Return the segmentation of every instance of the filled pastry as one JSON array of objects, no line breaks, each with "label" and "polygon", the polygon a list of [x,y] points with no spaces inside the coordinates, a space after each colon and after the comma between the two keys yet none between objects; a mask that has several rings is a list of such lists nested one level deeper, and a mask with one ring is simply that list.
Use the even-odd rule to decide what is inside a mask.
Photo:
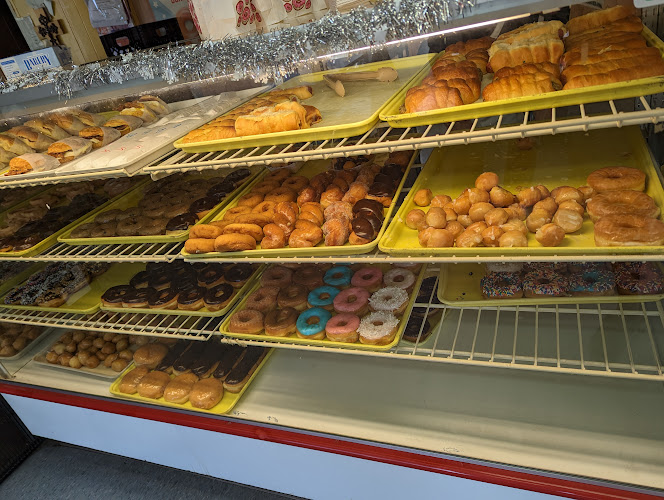
[{"label": "filled pastry", "polygon": [[17,156],[15,153],[13,153],[3,150],[5,149],[0,148],[0,164],[7,165],[11,159]]},{"label": "filled pastry", "polygon": [[158,97],[150,95],[144,95],[139,98],[138,101],[144,104],[152,111],[156,114],[160,116],[165,115],[170,113],[170,109],[167,103]]},{"label": "filled pastry", "polygon": [[70,113],[78,118],[84,125],[89,126],[97,126],[102,125],[106,121],[105,117],[99,114],[95,113],[91,113],[78,109],[71,109]]},{"label": "filled pastry", "polygon": [[121,105],[120,114],[132,116],[140,118],[144,123],[152,123],[157,120],[157,116],[146,103],[141,102],[137,101],[131,101],[133,102],[128,102]]},{"label": "filled pastry", "polygon": [[118,130],[121,134],[123,136],[139,128],[143,125],[143,120],[137,117],[128,115],[117,115],[104,123],[102,126],[112,128]]},{"label": "filled pastry", "polygon": [[89,152],[92,148],[92,141],[79,137],[71,137],[53,143],[48,149],[47,154],[58,160],[62,164],[73,160]]},{"label": "filled pastry", "polygon": [[56,159],[46,154],[38,153],[29,153],[11,159],[9,163],[9,171],[4,175],[18,175],[30,172],[37,172],[51,170],[60,167],[60,162]]},{"label": "filled pastry", "polygon": [[116,140],[122,136],[121,132],[113,128],[102,126],[95,126],[93,127],[87,127],[79,132],[79,136],[92,142],[92,148],[96,149],[106,145]]},{"label": "filled pastry", "polygon": [[35,152],[35,150],[20,140],[5,134],[0,134],[0,148],[10,153],[17,155],[21,155]]},{"label": "filled pastry", "polygon": [[10,136],[20,140],[35,150],[39,152],[45,151],[52,144],[53,140],[29,127],[23,126],[17,126],[6,131],[5,133]]},{"label": "filled pastry", "polygon": [[35,118],[35,119],[27,121],[24,125],[39,132],[53,140],[60,140],[69,136],[69,134],[51,120],[43,118]]},{"label": "filled pastry", "polygon": [[78,132],[87,126],[74,115],[70,113],[55,113],[47,117],[52,121],[61,128],[71,135],[78,135]]}]

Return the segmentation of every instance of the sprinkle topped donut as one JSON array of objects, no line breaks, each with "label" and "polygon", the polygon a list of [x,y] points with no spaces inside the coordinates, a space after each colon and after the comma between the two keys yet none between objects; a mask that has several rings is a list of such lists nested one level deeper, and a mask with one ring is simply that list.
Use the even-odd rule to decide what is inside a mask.
[{"label": "sprinkle topped donut", "polygon": [[365,344],[380,345],[384,345],[388,344],[394,339],[399,321],[393,314],[383,311],[374,312],[366,316],[361,320],[358,332],[360,335],[360,341]]},{"label": "sprinkle topped donut", "polygon": [[386,311],[398,315],[403,313],[408,302],[408,295],[406,291],[400,288],[394,287],[386,287],[379,290],[374,293],[369,300],[370,307],[374,311]]},{"label": "sprinkle topped donut", "polygon": [[615,277],[614,272],[596,269],[597,270],[588,270],[577,275],[571,281],[569,290],[572,295],[579,296],[606,295],[613,295],[615,292]]},{"label": "sprinkle topped donut", "polygon": [[405,290],[410,290],[413,286],[415,282],[415,275],[410,271],[406,269],[395,268],[385,273],[382,280],[387,287],[396,287]]},{"label": "sprinkle topped donut", "polygon": [[490,272],[481,279],[481,287],[483,296],[488,299],[498,299],[521,298],[523,295],[522,285],[518,273],[500,272]]},{"label": "sprinkle topped donut", "polygon": [[525,275],[522,284],[525,297],[543,297],[541,296],[556,297],[568,295],[568,288],[564,277],[554,272],[545,270],[533,271]]}]

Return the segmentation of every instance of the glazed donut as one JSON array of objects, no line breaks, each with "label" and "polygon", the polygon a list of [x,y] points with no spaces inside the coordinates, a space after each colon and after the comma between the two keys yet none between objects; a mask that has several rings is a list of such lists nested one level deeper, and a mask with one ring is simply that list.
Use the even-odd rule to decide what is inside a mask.
[{"label": "glazed donut", "polygon": [[342,200],[353,204],[363,199],[365,199],[368,193],[368,186],[362,183],[358,182],[352,182],[349,186],[348,190],[342,198]]},{"label": "glazed donut", "polygon": [[524,295],[518,273],[498,272],[491,272],[482,277],[481,282],[482,295],[487,299],[505,299],[520,298]]},{"label": "glazed donut", "polygon": [[214,239],[223,233],[219,227],[207,224],[199,224],[192,227],[190,231],[190,238],[199,238]]},{"label": "glazed donut", "polygon": [[657,206],[652,198],[645,193],[638,191],[628,190],[630,191],[610,191],[597,194],[590,199],[587,204],[587,210],[592,220],[596,221],[600,218],[609,215],[622,215],[629,214],[638,215],[642,217],[655,218],[659,216],[660,210]]},{"label": "glazed donut", "polygon": [[119,222],[118,222],[117,226],[116,231],[119,236],[133,236],[138,235],[142,227],[152,222],[149,218],[142,216],[137,216],[135,217],[130,217]]},{"label": "glazed donut", "polygon": [[[425,229],[429,227],[426,221],[426,214],[420,209],[412,209],[407,215],[405,221],[406,225],[411,229],[417,230],[421,230]],[[445,217],[446,222],[448,217]]]},{"label": "glazed donut", "polygon": [[499,238],[499,247],[528,247],[528,242],[526,236],[522,232],[518,231],[507,231]]},{"label": "glazed donut", "polygon": [[300,206],[300,216],[305,213],[309,212],[312,213],[318,222],[321,226],[325,219],[323,209],[320,203],[309,202]]},{"label": "glazed donut", "polygon": [[517,195],[517,198],[520,206],[525,207],[532,207],[536,203],[541,200],[542,194],[538,188],[534,187],[530,187],[520,191]]},{"label": "glazed donut", "polygon": [[[214,251],[221,252],[229,252],[251,250],[256,249],[256,241],[253,236],[246,234],[241,234],[233,233],[231,234],[223,234],[217,237],[214,241]],[[208,242],[213,240],[204,240]],[[188,240],[189,242],[194,240]]]},{"label": "glazed donut", "polygon": [[656,219],[650,218],[646,218],[636,215],[629,214],[627,215],[610,215],[603,217],[596,222],[594,228],[594,235],[596,246],[658,246],[664,244],[664,223]]},{"label": "glazed donut", "polygon": [[265,178],[266,181],[278,182],[282,182],[287,179],[291,175],[291,171],[286,168],[278,168],[278,169],[271,171]]},{"label": "glazed donut", "polygon": [[317,190],[310,186],[308,186],[301,190],[298,196],[297,200],[297,204],[300,206],[306,203],[311,202],[317,202],[320,198],[320,194]]},{"label": "glazed donut", "polygon": [[259,311],[263,313],[266,313],[276,308],[277,304],[276,299],[279,292],[279,288],[274,286],[268,286],[260,288],[251,294],[250,294],[245,303],[245,308]]},{"label": "glazed donut", "polygon": [[595,191],[600,193],[608,191],[622,191],[626,190],[645,191],[645,186],[646,176],[644,172],[638,169],[629,167],[605,167],[592,172],[587,179],[587,184]]},{"label": "glazed donut", "polygon": [[551,247],[560,245],[565,237],[565,231],[559,226],[553,223],[549,223],[542,226],[536,231],[535,238],[542,246]]},{"label": "glazed donut", "polygon": [[284,337],[296,332],[296,323],[298,316],[298,311],[292,308],[287,307],[279,310],[272,310],[265,316],[264,325],[266,335],[280,337]]},{"label": "glazed donut", "polygon": [[249,213],[252,211],[252,208],[248,206],[239,206],[228,209],[224,214],[223,219],[224,220],[232,221],[236,219],[239,215]]},{"label": "glazed donut", "polygon": [[271,286],[279,288],[284,288],[291,284],[293,272],[291,269],[279,265],[275,265],[268,268],[261,276],[260,281],[262,286]]},{"label": "glazed donut", "polygon": [[155,219],[151,219],[142,226],[138,233],[141,236],[151,236],[164,234],[166,231],[166,226],[169,220],[165,218],[157,218]]},{"label": "glazed donut", "polygon": [[337,201],[341,201],[343,197],[343,193],[341,189],[336,185],[332,185],[325,191],[321,194],[320,201],[321,207],[324,209],[333,203]]},{"label": "glazed donut", "polygon": [[248,309],[243,309],[233,314],[229,323],[229,327],[232,332],[253,334],[262,332],[264,328],[264,316],[260,311]]},{"label": "glazed donut", "polygon": [[498,186],[499,178],[497,174],[493,172],[485,172],[480,174],[475,181],[475,187],[488,192],[495,187]]},{"label": "glazed donut", "polygon": [[299,312],[300,312],[308,307],[307,300],[309,291],[304,285],[296,284],[291,284],[281,289],[277,297],[277,303],[280,308],[292,308]]},{"label": "glazed donut", "polygon": [[266,199],[266,200],[260,203],[251,209],[251,212],[260,214],[269,215],[273,215],[275,211],[275,207],[277,206],[277,203]]},{"label": "glazed donut", "polygon": [[496,207],[506,207],[513,204],[515,201],[515,196],[511,193],[505,189],[499,186],[496,186],[491,189],[489,193],[490,197],[490,202]]},{"label": "glazed donut", "polygon": [[192,254],[209,253],[215,251],[215,240],[209,239],[197,238],[192,239],[188,239],[185,243],[185,249],[188,253]]},{"label": "glazed donut", "polygon": [[421,207],[430,205],[433,198],[433,192],[429,189],[420,189],[414,194],[413,201],[416,205]]},{"label": "glazed donut", "polygon": [[533,211],[538,210],[543,210],[547,212],[552,216],[556,211],[558,209],[558,205],[553,198],[554,197],[548,197],[544,198],[536,203],[533,207]]},{"label": "glazed donut", "polygon": [[[304,248],[313,247],[319,244],[323,239],[323,232],[321,228],[312,223],[310,223],[313,227],[308,227],[307,229],[301,228],[296,228],[289,237],[288,242],[289,246],[295,248]],[[308,222],[301,219],[297,222]]]},{"label": "glazed donut", "polygon": [[265,196],[265,201],[272,201],[277,203],[282,202],[295,202],[297,198],[297,192],[291,189],[284,187],[279,187],[268,192]]},{"label": "glazed donut", "polygon": [[287,240],[286,236],[283,230],[277,225],[273,223],[271,223],[264,226],[263,227],[264,238],[261,241],[261,247],[265,249],[283,248],[286,246]]},{"label": "glazed donut", "polygon": [[298,220],[304,220],[312,223],[317,226],[322,226],[324,222],[324,217],[321,221],[316,212],[310,211],[301,211],[298,217]]},{"label": "glazed donut", "polygon": [[248,207],[251,209],[256,206],[264,200],[264,195],[252,191],[251,193],[244,195],[238,199],[237,206],[240,207]]},{"label": "glazed donut", "polygon": [[447,195],[437,195],[432,198],[430,205],[432,207],[436,207],[445,208],[445,207],[448,203],[452,202],[452,198]]},{"label": "glazed donut", "polygon": [[583,226],[583,215],[580,215],[577,211],[566,209],[561,209],[559,208],[553,217],[552,222],[562,228],[567,233],[577,232]]},{"label": "glazed donut", "polygon": [[255,239],[256,243],[260,242],[263,238],[264,235],[263,230],[259,225],[253,224],[244,224],[234,223],[230,224],[223,229],[223,235],[235,234],[240,235],[248,235]]},{"label": "glazed donut", "polygon": [[481,234],[484,245],[488,247],[495,247],[499,246],[499,242],[500,238],[504,233],[503,229],[498,226],[490,226],[483,230]]}]

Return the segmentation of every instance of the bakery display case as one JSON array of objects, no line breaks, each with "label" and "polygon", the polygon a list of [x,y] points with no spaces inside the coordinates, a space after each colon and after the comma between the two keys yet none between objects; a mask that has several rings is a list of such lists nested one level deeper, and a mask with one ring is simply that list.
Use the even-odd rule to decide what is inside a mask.
[{"label": "bakery display case", "polygon": [[663,360],[664,356],[664,228],[660,136],[664,66],[656,6],[638,11],[631,6],[478,1],[468,15],[450,19],[439,30],[338,53],[302,53],[308,63],[272,82],[258,76],[246,79],[189,77],[190,82],[92,85],[69,100],[27,99],[2,116],[0,148],[0,392],[33,434],[305,497],[318,498],[425,496],[528,498],[656,498],[664,492]]}]

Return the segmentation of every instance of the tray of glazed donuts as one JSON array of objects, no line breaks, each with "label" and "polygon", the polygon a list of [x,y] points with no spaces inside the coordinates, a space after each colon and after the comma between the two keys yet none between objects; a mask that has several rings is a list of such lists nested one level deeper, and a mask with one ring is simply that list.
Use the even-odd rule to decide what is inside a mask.
[{"label": "tray of glazed donuts", "polygon": [[411,151],[367,157],[363,156],[306,162],[295,174],[296,164],[270,172],[259,178],[210,222],[193,228],[182,252],[188,257],[283,256],[312,255],[341,255],[366,253],[375,248],[395,208],[397,198],[416,155]]},{"label": "tray of glazed donuts", "polygon": [[664,298],[664,273],[661,264],[648,262],[584,263],[523,263],[451,264],[441,266],[438,299],[445,304],[464,307],[541,304],[619,303],[657,301]]},{"label": "tray of glazed donuts", "polygon": [[74,245],[177,242],[186,240],[192,226],[210,219],[242,189],[261,169],[249,169],[239,168],[226,175],[218,172],[175,174],[153,182],[147,182],[110,205],[102,212],[87,218],[60,237],[59,241]]},{"label": "tray of glazed donuts", "polygon": [[111,333],[100,333],[77,330],[65,331],[58,329],[53,334],[48,347],[34,357],[34,362],[54,368],[110,379],[114,379],[131,364],[134,352],[142,346],[153,341],[149,337]]},{"label": "tray of glazed donuts", "polygon": [[102,295],[108,288],[119,280],[128,281],[133,274],[130,269],[121,264],[60,262],[45,264],[37,264],[28,278],[4,294],[0,299],[1,307],[35,311],[55,311],[76,314],[92,314],[99,309]]},{"label": "tray of glazed donuts", "polygon": [[568,255],[660,253],[664,242],[664,224],[661,220],[661,208],[664,204],[664,191],[644,140],[637,126],[529,139],[440,148],[433,152],[378,246],[384,252],[401,255],[492,256],[503,255]]},{"label": "tray of glazed donuts", "polygon": [[81,217],[96,213],[136,185],[140,180],[125,178],[107,180],[78,182],[56,186],[33,196],[0,215],[0,257],[26,257],[38,254],[56,243],[59,236],[76,225]]},{"label": "tray of glazed donuts", "polygon": [[101,309],[112,312],[202,316],[220,316],[228,312],[250,286],[261,266],[252,264],[188,263],[181,261],[169,263],[123,264],[123,267],[131,267],[133,274],[129,280],[107,289],[101,297]]},{"label": "tray of glazed donuts", "polygon": [[270,356],[272,349],[260,347],[244,347],[221,343],[217,340],[212,339],[207,341],[186,341],[180,340],[173,344],[166,345],[161,341],[141,347],[134,353],[132,369],[121,376],[111,385],[110,392],[116,396],[183,409],[218,414],[229,413],[237,403]]},{"label": "tray of glazed donuts", "polygon": [[248,295],[221,324],[221,332],[228,337],[307,345],[374,350],[388,350],[398,343],[423,278],[424,268],[419,265],[394,266],[386,264],[376,265],[352,265],[295,264],[287,266],[275,265],[268,266]]}]

